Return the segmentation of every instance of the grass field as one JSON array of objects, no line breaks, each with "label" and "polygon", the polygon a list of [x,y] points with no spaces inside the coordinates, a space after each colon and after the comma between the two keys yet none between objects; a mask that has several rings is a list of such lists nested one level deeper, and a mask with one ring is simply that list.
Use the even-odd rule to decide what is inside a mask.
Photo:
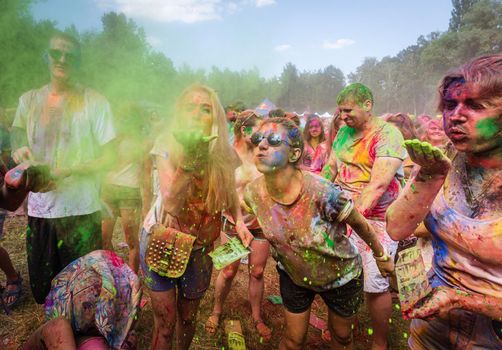
[{"label": "grass field", "polygon": [[[10,350],[18,349],[32,332],[43,323],[43,316],[42,307],[36,304],[31,296],[29,287],[26,260],[25,245],[25,235],[26,217],[9,217],[4,226],[5,234],[0,243],[10,254],[15,266],[21,273],[24,279],[24,293],[21,304],[8,316],[0,312],[0,349]],[[254,328],[251,318],[251,312],[247,297],[248,274],[246,265],[241,265],[239,273],[234,281],[233,288],[227,300],[221,320],[227,319],[240,320],[248,349],[277,349],[283,330],[283,313],[281,305],[274,305],[267,301],[263,300],[263,308],[264,320],[273,330],[272,340],[267,343],[262,343]],[[215,337],[208,336],[204,329],[204,324],[212,309],[212,300],[214,289],[214,281],[217,272],[213,270],[213,281],[201,304],[197,325],[197,331],[192,344],[192,349],[227,349],[223,332],[221,328]],[[399,310],[395,306],[391,320],[390,349],[407,349],[408,322],[404,321]],[[144,298],[148,301],[141,313],[137,327],[139,338],[138,349],[149,349],[153,319],[148,290],[144,289]],[[367,312],[363,306],[359,315],[359,325],[356,330],[355,339],[356,349],[369,349],[371,331]],[[279,295],[278,282],[278,277],[274,267],[274,262],[270,257],[265,273],[265,296]],[[313,349],[320,350],[329,349],[329,345],[321,339],[321,332],[311,326],[308,335],[308,339],[305,349]],[[319,317],[326,320],[326,307],[320,298],[316,297],[311,311]],[[114,244],[124,240],[117,224],[114,236]],[[127,248],[117,250],[121,256],[126,257]],[[0,283],[5,284],[5,276],[0,272]]]}]

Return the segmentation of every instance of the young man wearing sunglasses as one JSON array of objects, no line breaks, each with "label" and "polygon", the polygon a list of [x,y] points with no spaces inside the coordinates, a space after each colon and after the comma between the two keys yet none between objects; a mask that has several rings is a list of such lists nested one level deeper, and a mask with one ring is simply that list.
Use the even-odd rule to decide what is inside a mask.
[{"label": "young man wearing sunglasses", "polygon": [[249,210],[256,216],[266,238],[271,243],[279,274],[281,294],[285,308],[286,327],[279,349],[301,349],[305,343],[309,320],[311,304],[316,294],[320,295],[328,307],[328,321],[332,337],[332,349],[352,349],[352,324],[362,299],[363,280],[361,259],[356,248],[346,236],[346,224],[351,225],[371,248],[382,274],[387,275],[393,271],[393,263],[378,240],[372,228],[346,197],[338,186],[318,176],[299,169],[299,163],[303,150],[303,141],[300,129],[291,121],[284,118],[271,118],[266,120],[252,136],[251,140],[254,146],[254,161],[257,168],[263,175],[246,186],[244,197]]},{"label": "young man wearing sunglasses", "polygon": [[94,250],[101,248],[101,225],[98,174],[113,165],[113,154],[112,141],[115,137],[110,106],[104,97],[92,90],[83,87],[74,81],[74,74],[80,62],[80,46],[77,40],[65,33],[57,32],[50,38],[48,50],[44,56],[50,73],[50,83],[39,89],[31,90],[21,96],[13,125],[12,155],[15,162],[20,163],[27,160],[34,160],[50,166],[51,176],[55,179],[54,187],[43,193],[30,193],[28,199],[28,224],[27,239],[28,265],[32,292],[37,303],[43,303],[49,291],[52,278],[70,262]]},{"label": "young man wearing sunglasses", "polygon": [[[379,239],[384,245],[393,258],[398,244],[390,238],[385,230],[385,213],[390,204],[397,198],[401,188],[398,173],[407,154],[403,144],[403,136],[397,128],[372,114],[373,96],[369,88],[360,83],[353,83],[344,88],[336,98],[341,118],[346,125],[341,127],[334,141],[330,158],[323,172],[324,176],[340,185],[345,191],[350,192],[358,210],[370,223],[378,235]],[[387,349],[387,337],[392,307],[392,301],[389,289],[389,279],[380,274],[371,253],[357,236],[352,237],[362,256],[364,267],[364,289],[368,308],[374,328],[372,350]]]}]

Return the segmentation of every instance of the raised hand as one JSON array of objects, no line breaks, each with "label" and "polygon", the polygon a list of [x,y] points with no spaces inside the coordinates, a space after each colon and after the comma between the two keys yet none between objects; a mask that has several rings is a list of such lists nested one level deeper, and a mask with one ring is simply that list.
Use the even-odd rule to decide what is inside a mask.
[{"label": "raised hand", "polygon": [[415,140],[406,140],[404,144],[412,161],[420,166],[419,176],[433,176],[437,175],[444,176],[448,173],[451,167],[451,162],[443,153],[440,149],[431,145],[431,144],[414,139]]},{"label": "raised hand", "polygon": [[207,144],[218,137],[217,135],[206,136],[200,131],[174,131],[173,135],[177,142],[182,145],[186,153],[191,154],[197,153],[200,146],[204,144]]}]

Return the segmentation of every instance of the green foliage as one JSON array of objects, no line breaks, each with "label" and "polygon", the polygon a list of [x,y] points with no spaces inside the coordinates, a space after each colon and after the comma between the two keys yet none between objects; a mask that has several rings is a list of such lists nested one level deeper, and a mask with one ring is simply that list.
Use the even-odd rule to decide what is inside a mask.
[{"label": "green foliage", "polygon": [[[82,82],[107,96],[115,108],[136,101],[141,101],[150,106],[166,106],[161,111],[168,111],[177,95],[186,87],[195,82],[208,84],[218,92],[224,106],[239,100],[251,109],[267,97],[286,110],[332,111],[336,106],[335,98],[345,85],[345,77],[341,70],[331,65],[316,71],[299,71],[293,63],[287,63],[280,76],[267,79],[261,76],[257,68],[238,71],[213,67],[208,71],[190,68],[187,64],[174,68],[173,62],[162,53],[155,51],[148,43],[143,29],[125,15],[109,12],[102,17],[103,29],[99,31],[80,32],[72,25],[64,30],[79,38],[82,43],[82,63],[79,75]],[[369,57],[348,77],[348,82],[361,82],[371,89],[375,98],[375,112],[411,112],[415,114],[433,112],[435,103],[435,87],[438,80],[447,70],[481,54],[499,53],[502,49],[502,0],[453,0],[454,7],[450,24],[450,30],[444,33],[434,32],[418,38],[416,44],[410,46],[393,57],[385,57],[380,60]],[[49,21],[35,21],[30,13],[30,5],[36,0],[0,0],[0,106],[15,107],[19,96],[27,90],[39,87],[48,82],[47,67],[42,57],[56,24]]]},{"label": "green foliage", "polygon": [[436,86],[438,81],[448,70],[460,65],[477,56],[485,54],[493,54],[502,52],[502,2],[498,0],[454,1],[454,9],[452,15],[453,29],[443,33],[434,32],[418,38],[417,43],[403,50],[394,57],[385,57],[379,61],[374,58],[366,58],[361,66],[357,68],[355,73],[349,75],[349,82],[362,82],[372,89],[376,101],[375,106],[375,112],[379,114],[387,112],[410,112],[416,115],[422,113],[434,114],[436,101]]},{"label": "green foliage", "polygon": [[458,31],[463,21],[464,16],[467,14],[472,7],[478,0],[452,0],[453,8],[452,13],[449,24],[449,31]]},{"label": "green foliage", "polygon": [[279,106],[289,110],[295,110],[302,113],[304,110],[321,112],[334,110],[336,103],[335,99],[340,90],[345,86],[345,78],[343,72],[332,65],[330,65],[323,69],[312,72],[305,71],[300,73],[294,64],[288,63],[284,68],[279,80],[281,91],[277,101]]}]

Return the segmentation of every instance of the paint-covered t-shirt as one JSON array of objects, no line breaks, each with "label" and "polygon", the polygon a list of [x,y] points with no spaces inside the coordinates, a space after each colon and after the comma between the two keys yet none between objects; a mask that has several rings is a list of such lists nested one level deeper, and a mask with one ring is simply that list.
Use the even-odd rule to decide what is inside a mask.
[{"label": "paint-covered t-shirt", "polygon": [[312,172],[319,175],[327,161],[328,145],[324,142],[319,144],[315,150],[307,141],[304,146],[304,151],[302,157],[301,164],[301,168],[308,171]]},{"label": "paint-covered t-shirt", "polygon": [[[343,189],[352,193],[355,200],[363,190],[370,183],[372,167],[377,157],[390,157],[404,160],[407,155],[406,151],[403,145],[404,140],[399,130],[392,125],[378,118],[373,118],[371,127],[364,136],[356,135],[356,129],[344,125],[339,131],[333,143],[333,151],[336,155],[337,175],[335,182],[339,184]],[[387,189],[378,202],[366,216],[370,219],[377,220],[384,220],[386,210],[397,197],[402,187],[396,175],[392,180]]]},{"label": "paint-covered t-shirt", "polygon": [[[502,299],[502,217],[483,220],[466,216],[460,212],[465,204],[464,192],[458,172],[460,159],[456,158],[444,186],[432,204],[431,209],[424,222],[427,228],[432,234],[432,242],[434,253],[432,267],[437,276],[449,286],[456,287],[469,292],[473,292]],[[453,194],[452,198],[456,198],[457,203],[449,203],[445,197],[445,192]]]},{"label": "paint-covered t-shirt", "polygon": [[[26,140],[35,160],[48,164],[52,169],[74,167],[97,158],[101,155],[102,147],[116,137],[113,125],[111,109],[105,97],[88,88],[76,87],[74,91],[63,96],[56,96],[51,94],[48,84],[40,89],[30,91],[21,96],[14,121],[12,126],[26,131]],[[56,218],[89,214],[101,210],[100,199],[100,182],[98,176],[91,175],[87,176],[69,176],[60,182],[56,190],[43,193],[30,193],[28,199],[28,215],[33,217],[48,218]]]},{"label": "paint-covered t-shirt", "polygon": [[[322,215],[319,208],[322,203],[333,203],[343,194],[342,190],[336,185],[316,175],[303,171],[303,187],[297,199],[290,205],[285,205],[275,202],[267,192],[264,176],[260,177],[248,185],[245,190],[245,200],[256,216],[267,240],[271,243],[274,251],[274,258],[278,261],[279,265],[297,285],[317,291],[322,291],[342,286],[360,275],[362,268],[360,257],[356,248],[346,236],[346,225]],[[331,212],[327,216],[336,218],[338,213]],[[348,205],[352,204],[349,200]]]}]

